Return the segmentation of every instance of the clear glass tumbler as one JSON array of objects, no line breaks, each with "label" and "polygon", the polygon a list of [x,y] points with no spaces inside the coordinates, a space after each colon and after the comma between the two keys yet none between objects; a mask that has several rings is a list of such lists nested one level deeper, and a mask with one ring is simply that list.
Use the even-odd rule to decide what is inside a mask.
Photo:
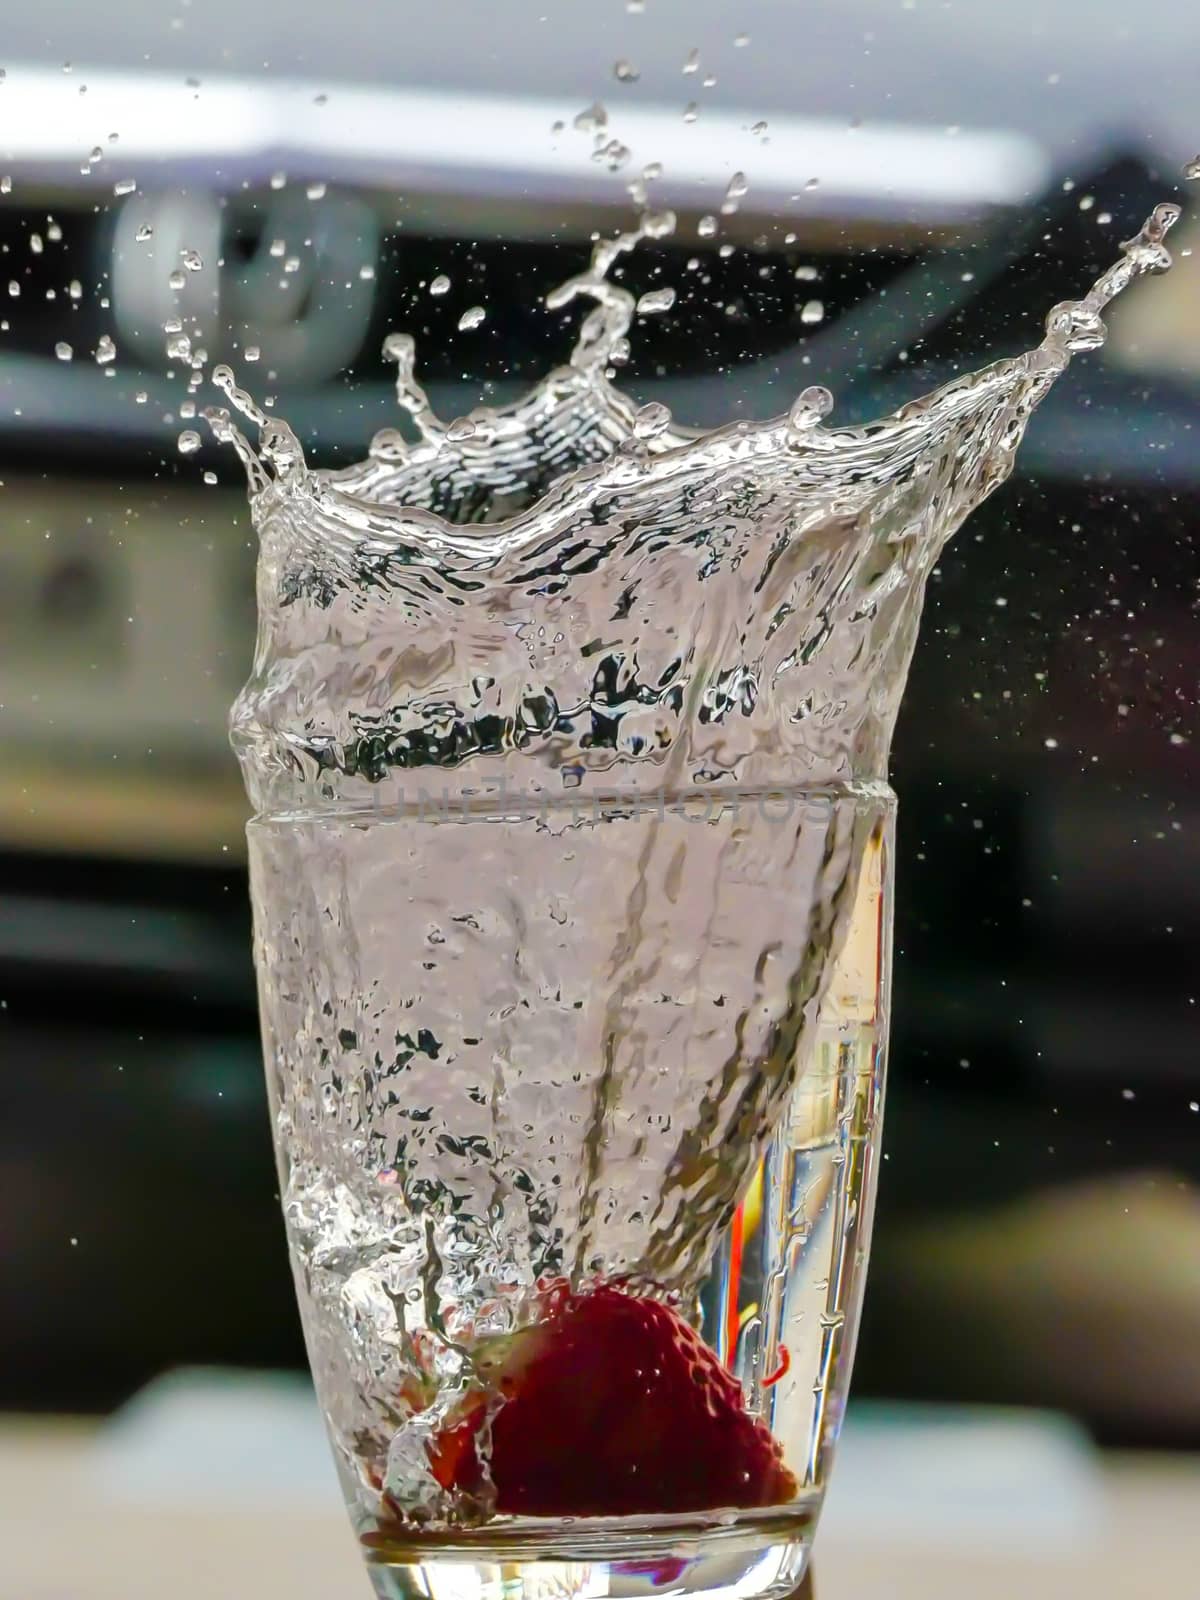
[{"label": "clear glass tumbler", "polygon": [[511,795],[461,801],[420,791],[381,810],[259,817],[250,827],[257,966],[285,1213],[311,1361],[346,1495],[379,1596],[435,1596],[734,1591],[742,1596],[785,1592],[800,1581],[845,1402],[872,1207],[886,1027],[892,794],[880,784],[678,796],[613,790],[552,804]]}]

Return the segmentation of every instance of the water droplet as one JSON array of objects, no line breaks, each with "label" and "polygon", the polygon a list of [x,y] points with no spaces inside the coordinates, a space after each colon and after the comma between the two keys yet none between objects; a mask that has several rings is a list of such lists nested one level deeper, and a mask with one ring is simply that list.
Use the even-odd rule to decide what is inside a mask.
[{"label": "water droplet", "polygon": [[707,88],[715,87],[717,83],[717,76],[712,73],[708,73],[702,79],[702,87]]},{"label": "water droplet", "polygon": [[697,103],[693,101],[687,104],[684,109],[682,119],[685,124],[694,123],[697,119],[699,112]]},{"label": "water droplet", "polygon": [[640,407],[634,417],[633,430],[637,439],[646,440],[659,436],[669,427],[672,420],[671,412],[666,405],[656,402],[650,402]]},{"label": "water droplet", "polygon": [[16,298],[20,296],[20,283],[16,280],[10,280],[8,286],[8,292],[11,298]]},{"label": "water droplet", "polygon": [[676,292],[673,287],[667,286],[644,293],[638,300],[636,306],[637,313],[644,316],[667,311],[675,304]]},{"label": "water droplet", "polygon": [[810,282],[817,281],[819,274],[818,268],[814,265],[808,264],[802,264],[795,269],[793,276],[798,281]]},{"label": "water droplet", "polygon": [[182,252],[182,263],[185,270],[192,273],[199,272],[203,267],[203,260],[195,250],[186,248]]},{"label": "water droplet", "polygon": [[820,180],[816,176],[812,177],[805,183],[804,188],[807,191],[814,191],[819,185]]},{"label": "water droplet", "polygon": [[203,477],[203,481],[206,486],[215,486],[218,482],[218,477],[216,472],[211,470],[204,470]]},{"label": "water droplet", "polygon": [[805,303],[801,310],[800,319],[803,324],[810,325],[817,324],[824,320],[825,312],[824,303],[816,298]]},{"label": "water droplet", "polygon": [[182,321],[177,317],[172,317],[163,322],[163,332],[168,335],[179,333],[182,329]]},{"label": "water droplet", "polygon": [[750,43],[750,36],[746,33],[740,33],[734,37],[733,44],[735,48],[744,48]]},{"label": "water droplet", "polygon": [[278,171],[271,175],[269,182],[272,190],[281,190],[287,185],[287,174],[282,171]]},{"label": "water droplet", "polygon": [[463,417],[451,422],[446,430],[446,438],[452,442],[459,442],[474,437],[477,431],[477,424],[469,418]]},{"label": "water droplet", "polygon": [[620,58],[613,65],[613,76],[620,82],[629,83],[638,81],[640,73],[636,66],[626,58]]},{"label": "water droplet", "polygon": [[1090,194],[1085,194],[1078,200],[1078,207],[1080,211],[1087,211],[1093,208],[1095,201],[1094,195]]},{"label": "water droplet", "polygon": [[135,233],[135,240],[138,242],[147,242],[153,235],[153,226],[148,223],[142,223],[138,227]]},{"label": "water droplet", "polygon": [[165,347],[166,354],[170,359],[187,360],[191,355],[191,341],[187,334],[180,332],[168,337]]},{"label": "water droplet", "polygon": [[115,196],[123,196],[134,192],[137,187],[137,179],[129,178],[116,181],[113,186],[113,192]]},{"label": "water droplet", "polygon": [[46,236],[48,242],[61,242],[63,236],[61,227],[57,222],[50,220],[47,227]]},{"label": "water droplet", "polygon": [[682,66],[683,75],[691,75],[699,72],[700,58],[700,52],[698,47],[690,50]]},{"label": "water droplet", "polygon": [[182,269],[174,269],[168,276],[168,285],[173,290],[180,290],[184,287],[186,280],[185,275]]},{"label": "water droplet", "polygon": [[575,116],[573,120],[573,126],[577,131],[586,132],[597,132],[606,127],[608,120],[606,108],[599,101],[595,101]]},{"label": "water droplet", "polygon": [[259,346],[255,345],[249,345],[245,347],[243,354],[245,361],[252,363],[260,360],[261,356],[261,350]]},{"label": "water droplet", "polygon": [[108,335],[102,335],[98,340],[95,352],[95,360],[97,364],[104,365],[116,360],[117,350],[114,340]]},{"label": "water droplet", "polygon": [[[358,274],[360,280],[369,281],[375,279],[376,271],[374,265],[370,264],[364,264],[360,266]],[[284,269],[294,271],[299,267],[299,262],[298,258],[291,258],[294,265],[290,264]]]},{"label": "water droplet", "polygon": [[31,233],[29,241],[31,252],[35,254],[42,254],[44,247],[42,237],[38,232]]},{"label": "water droplet", "polygon": [[195,454],[202,446],[202,437],[196,430],[189,429],[181,432],[178,437],[177,444],[180,453],[186,455]]},{"label": "water droplet", "polygon": [[629,14],[636,15],[643,14],[645,9],[645,0],[626,0],[626,10]]},{"label": "water droplet", "polygon": [[651,161],[644,166],[642,172],[642,177],[644,181],[648,183],[656,180],[662,176],[663,166],[661,162],[657,161]]},{"label": "water droplet", "polygon": [[134,399],[136,404],[143,405],[148,402],[148,392],[144,390],[140,390],[135,393]]},{"label": "water droplet", "polygon": [[803,432],[809,430],[830,414],[834,404],[833,394],[826,388],[819,385],[812,385],[803,390],[794,402],[789,414],[789,426],[792,430]]},{"label": "water droplet", "polygon": [[56,357],[61,361],[68,362],[72,360],[73,356],[73,349],[71,345],[64,341],[60,341],[55,344],[54,350]]},{"label": "water droplet", "polygon": [[752,125],[750,130],[752,135],[760,137],[766,133],[768,128],[768,124],[766,120],[759,120]]},{"label": "water droplet", "polygon": [[311,200],[318,200],[324,197],[327,192],[327,183],[318,181],[307,185],[306,190],[306,197]]},{"label": "water droplet", "polygon": [[281,238],[274,238],[269,245],[269,253],[272,258],[281,258],[285,255],[286,249],[286,241]]},{"label": "water droplet", "polygon": [[719,226],[717,217],[711,214],[700,217],[697,226],[697,235],[702,238],[711,238],[715,236]]},{"label": "water droplet", "polygon": [[0,176],[0,193],[4,194],[8,194],[12,192],[12,178],[8,174]]},{"label": "water droplet", "polygon": [[433,278],[429,285],[429,295],[436,297],[444,296],[451,289],[451,280],[448,275],[440,274]]},{"label": "water droplet", "polygon": [[72,300],[77,301],[82,297],[82,286],[80,280],[76,279],[71,279],[68,288],[68,294]]},{"label": "water droplet", "polygon": [[486,311],[484,307],[477,305],[464,311],[457,324],[459,331],[469,331],[478,327],[485,321]]}]

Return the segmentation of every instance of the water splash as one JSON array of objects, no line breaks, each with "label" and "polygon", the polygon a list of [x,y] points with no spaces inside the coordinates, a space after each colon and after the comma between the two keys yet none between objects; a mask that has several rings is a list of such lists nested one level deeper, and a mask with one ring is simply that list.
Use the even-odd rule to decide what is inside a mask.
[{"label": "water splash", "polygon": [[596,244],[589,267],[546,297],[551,311],[588,303],[569,360],[514,404],[442,421],[419,381],[413,338],[395,333],[384,343],[411,431],[380,431],[363,463],[337,472],[310,471],[292,429],[261,410],[222,365],[212,379],[259,435],[254,446],[222,406],[203,413],[244,464],[262,547],[259,644],[252,678],[234,708],[233,733],[256,809],[388,803],[409,770],[432,767],[462,790],[494,780],[518,752],[537,790],[592,783],[618,763],[632,785],[748,783],[784,765],[805,782],[880,778],[928,572],[947,537],[1009,471],[1029,416],[1074,354],[1104,342],[1103,309],[1135,278],[1170,266],[1164,239],[1180,208],[1162,204],[1083,298],[1054,306],[1037,348],[956,380],[867,427],[830,427],[828,391],[807,388],[785,417],[698,433],[634,405],[613,383],[635,317],[667,308],[667,289],[636,298],[612,279],[612,268],[643,240],[669,236],[675,216],[647,211],[633,229]]}]

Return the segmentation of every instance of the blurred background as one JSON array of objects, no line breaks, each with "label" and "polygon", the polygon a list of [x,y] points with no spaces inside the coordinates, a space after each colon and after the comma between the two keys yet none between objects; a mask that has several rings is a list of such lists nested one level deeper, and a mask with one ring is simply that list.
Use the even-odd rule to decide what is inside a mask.
[{"label": "blurred background", "polygon": [[[639,325],[625,386],[696,423],[777,413],[809,381],[833,388],[839,421],[866,420],[969,367],[1031,347],[1048,307],[1086,287],[1159,199],[1182,200],[1172,275],[1143,283],[1114,310],[1107,349],[1077,360],[1033,422],[1016,475],[965,527],[936,572],[893,757],[900,798],[896,983],[884,1178],[858,1375],[857,1493],[875,1487],[877,1556],[830,1524],[826,1592],[906,1594],[896,1553],[951,1488],[910,1471],[917,1440],[957,1422],[960,1453],[933,1452],[968,1489],[952,1519],[928,1520],[921,1594],[940,1550],[948,1593],[1042,1589],[1003,1562],[1053,1504],[1047,1572],[1124,1596],[1108,1541],[1123,1527],[1158,1564],[1187,1539],[1174,1512],[1200,1485],[1200,1069],[1200,749],[1199,745],[1200,267],[1183,166],[1200,149],[1194,10],[1182,0],[1012,0],[746,0],[521,0],[315,7],[117,0],[85,16],[73,0],[45,0],[4,24],[0,109],[0,1286],[0,1468],[24,1535],[0,1596],[141,1594],[116,1552],[66,1588],[20,1498],[96,1514],[78,1465],[85,1442],[131,1516],[173,1476],[196,1417],[270,1415],[312,1442],[303,1386],[181,1380],[122,1410],[149,1383],[181,1368],[300,1374],[304,1362],[278,1214],[250,964],[241,792],[223,724],[252,652],[254,552],[240,478],[224,452],[179,453],[195,404],[163,333],[179,317],[296,428],[317,464],[353,460],[394,411],[380,344],[387,329],[412,330],[436,410],[447,416],[508,396],[566,354],[570,320],[543,311],[540,296],[585,261],[590,234],[629,222],[629,183],[661,161],[651,198],[678,210],[679,232],[620,269],[631,287],[677,286],[675,311]],[[218,1592],[259,1599],[253,1527],[307,1505],[304,1473],[245,1527]],[[173,1517],[219,1504],[193,1483]],[[249,1459],[260,1428],[212,1448]],[[749,185],[735,212],[720,209],[735,170]],[[880,1493],[897,1459],[910,1483]]]}]

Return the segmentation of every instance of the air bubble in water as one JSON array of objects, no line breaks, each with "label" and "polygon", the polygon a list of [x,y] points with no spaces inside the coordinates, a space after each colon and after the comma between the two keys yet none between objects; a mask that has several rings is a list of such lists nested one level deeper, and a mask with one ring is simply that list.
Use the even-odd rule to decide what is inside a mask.
[{"label": "air bubble in water", "polygon": [[672,420],[671,412],[666,405],[656,402],[650,402],[640,407],[634,416],[633,429],[635,435],[638,439],[647,440],[658,436],[668,429]]},{"label": "air bubble in water", "polygon": [[123,196],[134,192],[137,187],[137,179],[129,178],[116,181],[113,186],[113,192],[115,196]]},{"label": "air bubble in water", "polygon": [[54,349],[56,357],[61,361],[68,362],[72,360],[73,356],[73,349],[71,345],[64,341],[56,343]]},{"label": "air bubble in water", "polygon": [[186,455],[195,454],[202,446],[202,437],[196,430],[188,429],[182,431],[178,436],[177,445],[180,453]]},{"label": "air bubble in water", "polygon": [[114,341],[107,333],[99,338],[95,352],[95,360],[97,364],[104,365],[110,363],[116,359],[117,349]]},{"label": "air bubble in water", "polygon": [[636,304],[637,313],[644,316],[667,311],[675,304],[676,292],[673,287],[668,286],[649,291],[641,295]]},{"label": "air bubble in water", "polygon": [[448,293],[451,287],[451,280],[448,275],[439,274],[429,283],[429,294],[434,297],[441,297]]},{"label": "air bubble in water", "polygon": [[619,82],[628,83],[639,81],[640,73],[636,66],[627,59],[622,58],[615,62],[613,68],[613,75]]},{"label": "air bubble in water", "polygon": [[486,311],[483,306],[476,305],[467,309],[460,317],[457,326],[459,331],[469,331],[478,327],[485,321]]}]

